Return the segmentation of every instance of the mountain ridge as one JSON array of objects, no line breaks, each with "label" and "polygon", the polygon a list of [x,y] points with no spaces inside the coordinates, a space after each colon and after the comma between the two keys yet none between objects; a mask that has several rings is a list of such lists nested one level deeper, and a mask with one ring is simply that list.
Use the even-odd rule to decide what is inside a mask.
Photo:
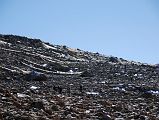
[{"label": "mountain ridge", "polygon": [[[33,38],[29,38],[24,36],[12,35],[6,35],[0,34],[1,38],[5,37],[5,38],[14,40],[15,38],[17,42],[17,39],[27,40],[31,40],[29,42],[30,44],[32,40],[33,41],[36,42],[34,41],[40,42],[46,44],[44,45],[43,46],[43,47],[48,48],[46,47],[50,47],[50,50],[52,48],[49,46],[52,46],[53,49],[53,46],[64,47],[68,48],[68,49],[76,51],[76,50],[80,50],[80,49],[77,48],[77,49],[66,47],[68,46],[62,45],[53,45],[48,42],[45,42],[39,39],[34,38],[33,40]],[[108,56],[101,54],[97,53],[99,52],[93,53],[95,52],[83,51],[82,49],[81,51],[85,52],[92,53],[105,57],[111,57],[118,58],[113,56],[112,55]],[[144,63],[132,61],[123,59],[124,58],[120,58],[121,60],[135,63],[139,64],[143,64],[152,65],[150,64]],[[40,46],[42,47],[42,45]],[[35,45],[34,47],[36,47]]]}]

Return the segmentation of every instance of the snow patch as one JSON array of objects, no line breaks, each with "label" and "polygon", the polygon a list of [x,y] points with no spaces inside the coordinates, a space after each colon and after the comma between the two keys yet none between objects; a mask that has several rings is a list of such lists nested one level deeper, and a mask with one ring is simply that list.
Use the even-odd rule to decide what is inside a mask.
[{"label": "snow patch", "polygon": [[27,97],[31,97],[30,96],[25,94],[17,93],[17,96],[21,98]]},{"label": "snow patch", "polygon": [[100,93],[96,92],[86,92],[86,94],[91,95],[98,95]]},{"label": "snow patch", "polygon": [[4,44],[2,45],[6,44],[11,45],[11,43],[5,42],[0,40],[0,44]]},{"label": "snow patch", "polygon": [[113,90],[125,91],[123,92],[127,91],[123,88],[118,87],[114,87]]},{"label": "snow patch", "polygon": [[32,86],[30,88],[31,90],[35,90],[39,88],[40,87]]},{"label": "snow patch", "polygon": [[148,90],[148,93],[157,94],[159,94],[159,91],[150,90],[149,92]]},{"label": "snow patch", "polygon": [[44,42],[43,45],[46,49],[52,49],[56,50],[58,49],[54,47],[46,44]]}]

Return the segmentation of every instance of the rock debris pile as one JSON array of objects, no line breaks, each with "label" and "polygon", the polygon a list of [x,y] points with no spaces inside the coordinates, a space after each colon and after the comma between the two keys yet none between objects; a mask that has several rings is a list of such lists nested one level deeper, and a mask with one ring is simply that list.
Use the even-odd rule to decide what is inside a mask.
[{"label": "rock debris pile", "polygon": [[49,44],[37,39],[29,39],[29,38],[11,35],[0,35],[0,119],[5,120],[74,120],[78,119],[83,120],[146,120],[159,120],[159,65],[150,65],[137,62],[129,61],[111,56],[105,56],[98,53],[94,53],[83,51],[79,49],[72,49],[66,46],[54,45]]}]

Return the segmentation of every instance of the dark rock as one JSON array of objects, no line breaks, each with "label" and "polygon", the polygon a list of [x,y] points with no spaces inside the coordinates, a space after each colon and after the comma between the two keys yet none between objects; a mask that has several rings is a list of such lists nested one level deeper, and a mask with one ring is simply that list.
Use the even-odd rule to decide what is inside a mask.
[{"label": "dark rock", "polygon": [[58,71],[67,72],[71,69],[67,66],[65,66],[58,63],[49,63],[48,66],[49,67],[53,70]]},{"label": "dark rock", "polygon": [[147,99],[152,98],[153,98],[153,97],[152,93],[146,92],[141,95],[141,96]]},{"label": "dark rock", "polygon": [[110,115],[104,114],[101,119],[102,120],[112,120]]},{"label": "dark rock", "polygon": [[59,109],[57,105],[52,105],[51,109],[54,111],[59,111]]},{"label": "dark rock", "polygon": [[90,73],[91,72],[86,71],[82,72],[80,76],[83,77],[90,77],[94,76]]},{"label": "dark rock", "polygon": [[139,119],[140,117],[140,115],[134,115],[134,119]]},{"label": "dark rock", "polygon": [[35,101],[31,103],[30,107],[32,107],[40,109],[45,109],[44,104],[42,101]]},{"label": "dark rock", "polygon": [[143,115],[141,115],[140,118],[140,120],[146,120],[145,116]]},{"label": "dark rock", "polygon": [[111,62],[117,63],[118,62],[118,58],[116,57],[110,57],[109,60]]},{"label": "dark rock", "polygon": [[45,74],[34,71],[31,72],[25,76],[25,79],[28,81],[32,80],[33,81],[47,81],[48,78],[47,77]]}]

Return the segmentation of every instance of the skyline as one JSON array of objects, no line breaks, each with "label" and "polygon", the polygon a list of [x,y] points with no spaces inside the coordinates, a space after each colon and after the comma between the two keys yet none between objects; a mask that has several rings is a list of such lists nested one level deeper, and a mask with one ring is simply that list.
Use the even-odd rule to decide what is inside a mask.
[{"label": "skyline", "polygon": [[52,44],[64,45],[68,46],[72,48],[77,48],[88,51],[93,52],[97,52],[106,55],[110,55],[128,60],[131,60],[139,62],[155,64],[159,63],[159,56],[156,54],[159,50],[158,43],[159,45],[159,2],[156,0],[132,0],[128,1],[124,0],[119,1],[115,0],[110,1],[106,0],[101,0],[97,2],[96,0],[91,0],[83,1],[85,0],[75,1],[71,0],[63,1],[48,0],[44,1],[32,0],[23,1],[19,0],[15,0],[11,1],[7,0],[1,0],[0,3],[0,34],[10,34],[29,37],[30,38],[37,38]]}]

